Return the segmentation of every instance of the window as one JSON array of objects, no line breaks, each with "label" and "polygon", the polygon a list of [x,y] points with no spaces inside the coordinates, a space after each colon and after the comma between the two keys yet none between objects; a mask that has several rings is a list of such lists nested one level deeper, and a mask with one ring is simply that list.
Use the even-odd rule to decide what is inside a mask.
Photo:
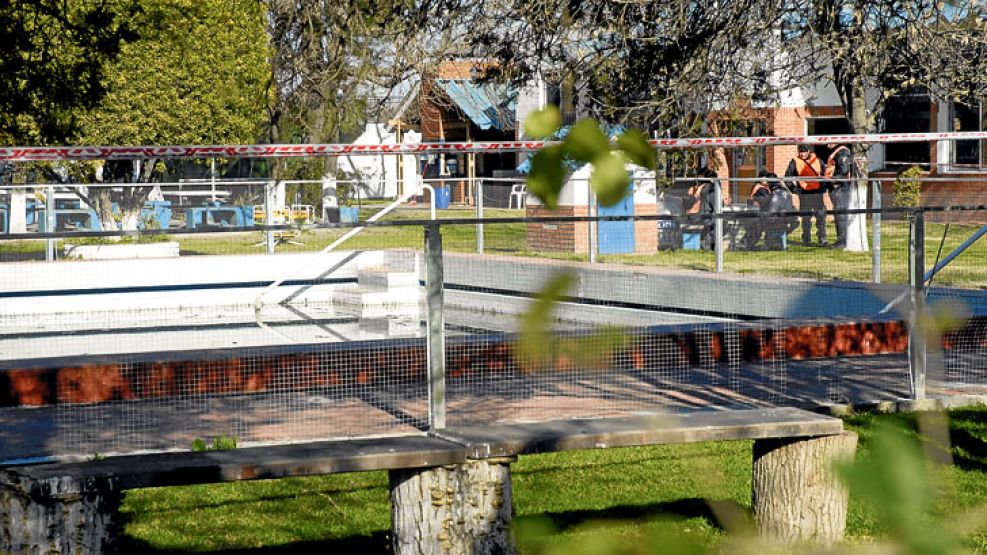
[{"label": "window", "polygon": [[[984,131],[987,127],[987,102],[983,98],[952,102],[951,110],[952,131]],[[968,140],[966,141],[954,141],[952,151],[952,164],[957,169],[987,169],[987,140]]]},{"label": "window", "polygon": [[[927,132],[932,130],[931,101],[926,91],[913,89],[894,95],[888,99],[883,110],[884,125],[883,130],[888,133],[908,133]],[[929,166],[931,158],[929,142],[908,142],[906,143],[886,143],[885,148],[885,162],[889,169],[897,170],[913,165]]]},{"label": "window", "polygon": [[[749,147],[734,148],[727,151],[730,177],[744,180],[728,184],[726,193],[730,197],[732,202],[743,204],[752,189],[754,179],[765,167],[767,148],[763,146]],[[767,127],[766,122],[762,120],[753,120],[739,123],[733,134],[750,137],[765,136]]]},{"label": "window", "polygon": [[[851,134],[850,126],[845,117],[825,117],[807,118],[806,123],[807,129],[806,131],[807,135],[842,135]],[[828,147],[824,144],[820,144],[813,147],[814,152],[822,161],[826,161],[830,153]]]}]

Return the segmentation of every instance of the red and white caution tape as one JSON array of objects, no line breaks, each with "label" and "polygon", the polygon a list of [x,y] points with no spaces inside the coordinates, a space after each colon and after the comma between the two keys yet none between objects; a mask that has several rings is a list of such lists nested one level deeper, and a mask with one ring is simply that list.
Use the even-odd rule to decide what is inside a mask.
[{"label": "red and white caution tape", "polygon": [[[159,146],[31,147],[0,147],[0,161],[22,162],[35,161],[91,160],[121,160],[158,158],[165,159],[324,157],[392,154],[397,155],[421,155],[447,153],[470,153],[535,151],[555,143],[546,141],[509,141],[505,142],[490,142],[430,143],[367,145],[343,144]],[[987,139],[987,132],[950,132],[946,133],[919,133],[754,137],[720,137],[657,139],[649,142],[657,149],[673,149],[797,145],[882,143],[944,141]]]}]

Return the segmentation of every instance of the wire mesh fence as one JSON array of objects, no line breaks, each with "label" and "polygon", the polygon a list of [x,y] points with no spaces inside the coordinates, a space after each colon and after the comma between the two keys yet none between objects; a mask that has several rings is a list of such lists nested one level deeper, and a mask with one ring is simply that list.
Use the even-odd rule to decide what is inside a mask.
[{"label": "wire mesh fence", "polygon": [[[430,377],[425,229],[432,221],[432,193],[413,196],[376,222],[368,222],[387,202],[360,200],[354,223],[312,206],[277,204],[242,193],[243,203],[200,204],[160,214],[144,205],[145,217],[160,216],[160,223],[124,232],[94,231],[97,215],[51,196],[36,204],[21,230],[0,236],[0,460],[187,449],[196,440],[235,436],[241,445],[422,431],[435,424],[429,405],[436,393]],[[659,411],[912,399],[917,394],[908,350],[916,247],[928,271],[975,236],[987,219],[985,209],[922,210],[922,237],[916,238],[915,212],[901,209],[856,210],[866,248],[838,249],[805,240],[799,220],[810,213],[766,213],[738,201],[718,215],[663,213],[658,196],[624,214],[574,205],[550,212],[523,193],[514,197],[514,183],[497,194],[510,196],[507,207],[452,204],[436,213],[442,244],[445,424],[601,417]],[[979,393],[987,384],[987,310],[984,242],[971,241],[967,249],[923,283],[933,311],[947,301],[965,307],[931,348],[929,394]],[[538,303],[553,282],[556,304]],[[332,250],[321,252],[360,226],[365,228]],[[836,238],[835,222],[826,217],[827,237]],[[247,184],[261,192],[268,197],[269,185]]]}]

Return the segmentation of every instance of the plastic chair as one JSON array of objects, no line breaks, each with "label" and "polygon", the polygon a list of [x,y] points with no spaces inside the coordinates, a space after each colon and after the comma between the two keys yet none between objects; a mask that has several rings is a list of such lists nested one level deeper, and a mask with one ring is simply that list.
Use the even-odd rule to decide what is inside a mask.
[{"label": "plastic chair", "polygon": [[513,208],[516,200],[517,208],[525,208],[526,190],[526,185],[522,184],[515,184],[512,188],[509,200],[509,208]]}]

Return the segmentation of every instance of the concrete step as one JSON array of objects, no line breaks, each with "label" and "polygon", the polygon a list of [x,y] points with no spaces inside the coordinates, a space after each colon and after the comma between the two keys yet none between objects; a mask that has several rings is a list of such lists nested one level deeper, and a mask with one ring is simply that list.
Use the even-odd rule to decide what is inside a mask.
[{"label": "concrete step", "polygon": [[422,330],[422,324],[419,316],[399,316],[401,317],[383,318],[372,318],[362,319],[359,324],[360,329],[383,334],[387,337],[402,337],[415,336],[419,335]]},{"label": "concrete step", "polygon": [[337,313],[363,318],[376,318],[406,316],[417,317],[422,311],[422,306],[424,302],[424,290],[418,287],[412,288],[408,287],[386,291],[372,290],[358,286],[354,287],[338,287],[334,294],[333,305]]},{"label": "concrete step", "polygon": [[386,291],[403,288],[415,288],[419,287],[419,279],[416,272],[398,270],[394,268],[386,266],[363,267],[358,270],[358,283],[360,287],[373,291]]}]

